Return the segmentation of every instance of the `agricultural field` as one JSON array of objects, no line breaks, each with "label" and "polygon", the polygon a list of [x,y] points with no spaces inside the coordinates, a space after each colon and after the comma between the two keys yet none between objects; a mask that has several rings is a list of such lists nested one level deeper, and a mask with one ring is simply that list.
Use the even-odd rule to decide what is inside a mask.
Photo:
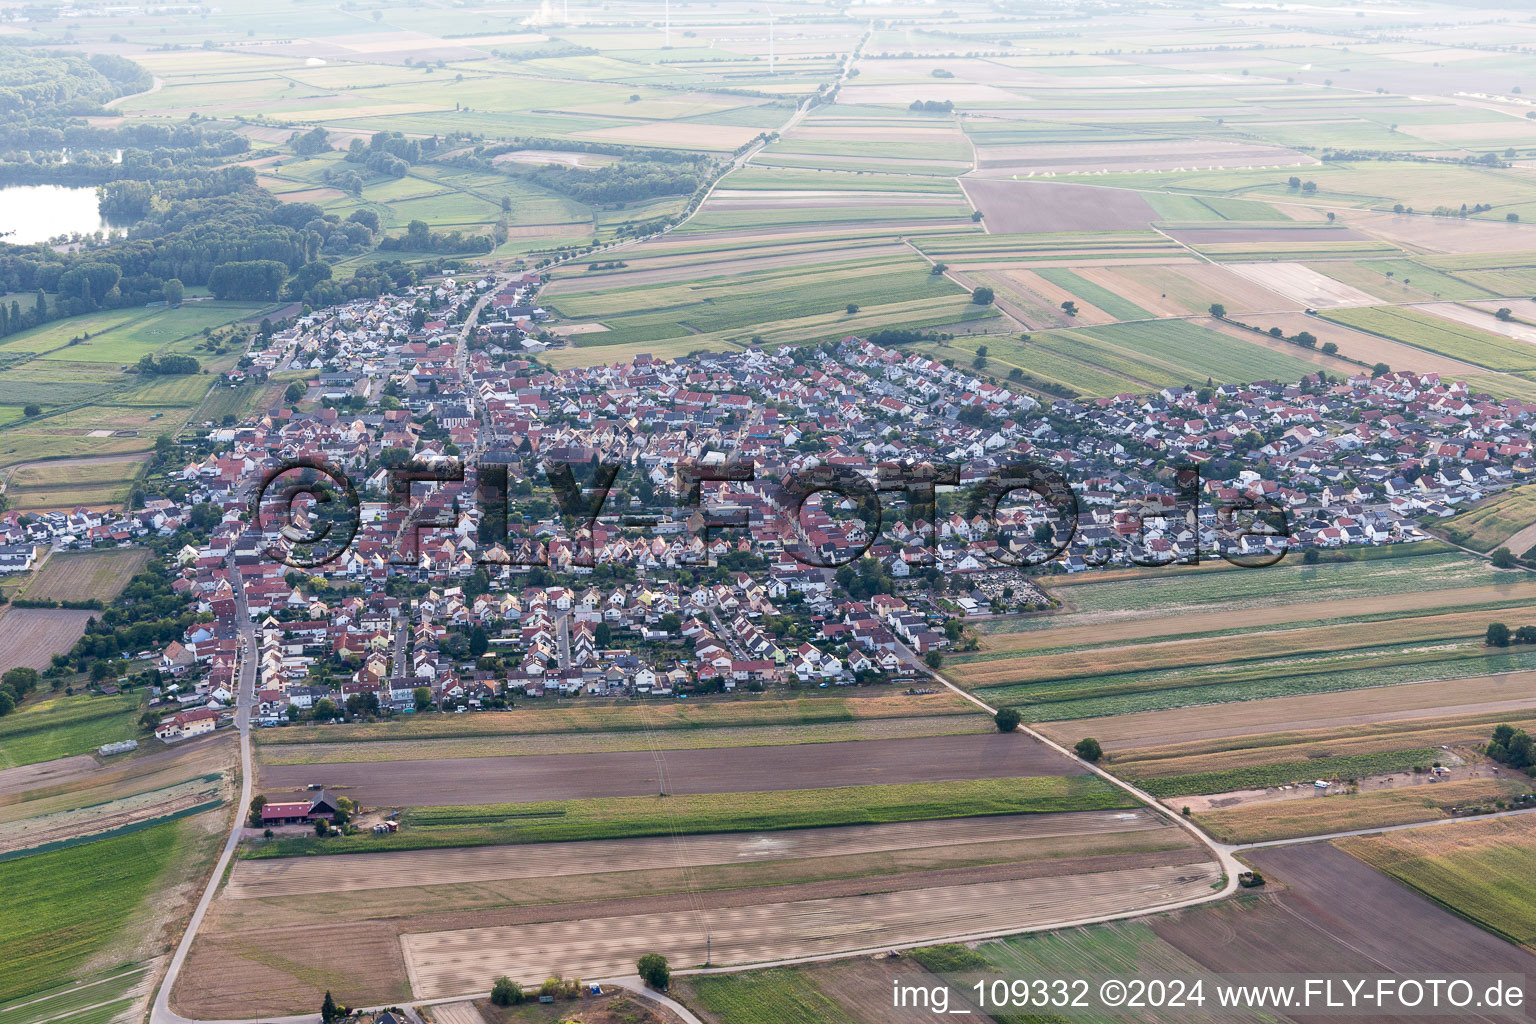
[{"label": "agricultural field", "polygon": [[[742,392],[787,414],[753,432],[761,466],[845,434],[852,463],[904,458],[931,435],[955,461],[1030,452],[1082,471],[1090,501],[1194,457],[1214,480],[1362,488],[1351,517],[1406,509],[1398,481],[1484,439],[1523,482],[1536,384],[1536,148],[1527,12],[1428,4],[1288,5],[1280,21],[1243,3],[1035,11],[1009,6],[607,2],[358,6],[313,0],[279,17],[257,0],[197,10],[29,9],[3,26],[7,48],[131,58],[150,76],[86,121],[123,134],[121,163],[38,146],[19,170],[91,186],[146,166],[145,220],[7,257],[0,336],[0,480],[12,519],[76,507],[121,508],[147,487],[202,500],[181,466],[281,435],[288,453],[325,445],[337,397],[284,400],[288,384],[363,365],[440,448],[436,411],[502,387],[549,401],[528,456],[577,448],[599,429],[634,467],[730,448],[735,413],[675,428],[682,390]],[[327,992],[346,1005],[432,1005],[429,1024],[659,1024],[670,1015],[628,995],[563,1006],[491,1007],[490,979],[629,975],[640,952],[664,952],[678,970],[864,951],[842,962],[678,978],[674,993],[710,1024],[885,1024],[894,974],[1196,973],[1533,971],[1530,818],[1486,819],[1531,791],[1480,753],[1491,722],[1536,727],[1536,646],[1485,646],[1488,623],[1528,624],[1536,572],[1476,555],[1536,552],[1536,500],[1520,485],[1477,505],[1455,490],[1409,517],[1438,541],[1294,555],[1257,573],[1219,565],[1099,572],[952,573],[938,600],[921,576],[884,580],[936,628],[974,584],[979,610],[930,662],[940,679],[677,700],[541,697],[498,712],[255,730],[255,792],[298,801],[320,786],[363,805],[355,834],[249,830],[227,875],[207,877],[233,816],[234,732],[98,758],[100,743],[144,736],[139,692],[98,698],[44,685],[0,724],[0,1024],[120,1024],[140,1018],[192,895],[213,897],[170,999],[190,1019],[313,1014]],[[249,384],[227,384],[261,318],[308,317],[310,272],[400,271],[402,262],[433,282],[537,274],[527,367],[473,335],[474,370],[412,377],[415,349],[375,356],[379,319],[365,313]],[[813,345],[865,336],[948,364],[957,394],[869,429],[842,401],[857,386],[904,402],[936,392],[896,359],[819,375]],[[145,551],[53,552],[35,573],[0,584],[12,601],[113,601]],[[641,375],[608,369],[636,356],[772,353],[796,345],[794,380],[767,388],[704,359],[646,413],[622,412]],[[0,607],[0,667],[47,667],[98,611]],[[287,262],[266,303],[214,301],[202,282],[170,309],[153,292],[174,273],[212,283],[213,266],[269,256]],[[1258,844],[1442,819],[1452,826],[1238,852],[1270,885],[1223,896],[1231,863],[1199,840]],[[1396,383],[1368,403],[1346,381],[1384,367],[1464,382],[1493,402],[1446,403]],[[1290,386],[1321,371],[1328,440],[1294,429],[1297,453],[1249,466],[1249,426],[1272,442],[1312,418]],[[853,610],[833,595],[776,591],[795,646]],[[1010,709],[1054,743],[1100,742],[1106,780],[1030,735],[1006,735],[965,696]],[[183,211],[239,198],[269,234],[216,240]],[[336,621],[381,588],[365,571],[339,585],[293,579]],[[362,420],[357,468],[394,442],[373,389],[337,414]],[[93,295],[59,268],[133,252],[119,292]],[[231,131],[187,170],[133,140]],[[1083,409],[1119,423],[1123,446],[1080,444],[1067,423]],[[1050,610],[991,615],[992,584],[1044,591]],[[1205,384],[1280,384],[1246,420]],[[613,396],[565,402],[546,371],[581,369]],[[1198,394],[1140,414],[1112,398],[1189,387]],[[145,280],[130,304],[21,328],[20,311],[110,307]],[[344,671],[414,673],[433,641],[409,630],[402,663]],[[205,372],[158,376],[140,358],[193,355]],[[519,678],[499,645],[483,679]],[[638,649],[690,668],[685,643]],[[149,260],[178,216],[186,245]],[[471,661],[443,659],[432,678],[468,678]],[[454,430],[450,451],[475,458],[481,441]],[[1039,402],[996,405],[986,381]],[[188,581],[210,585],[210,562],[186,559]],[[151,461],[162,435],[183,447],[175,460]],[[870,951],[950,940],[887,959]],[[1327,796],[1287,787],[1336,778]]]},{"label": "agricultural field", "polygon": [[609,732],[534,733],[530,735],[494,734],[469,738],[376,740],[346,742],[272,743],[261,746],[261,762],[270,765],[312,764],[551,754],[564,754],[825,743],[983,733],[993,728],[985,718],[970,713],[933,717],[900,717],[793,725],[757,725],[720,728],[664,729],[625,729]]},{"label": "agricultural field", "polygon": [[[1530,955],[1452,914],[1431,899],[1404,891],[1390,879],[1325,844],[1253,852],[1249,857],[1270,882],[1263,890],[1218,903],[1191,907],[1132,920],[1021,934],[997,940],[927,946],[909,950],[888,961],[865,958],[733,974],[674,978],[674,994],[710,1022],[745,1020],[837,1021],[870,1024],[889,1017],[891,977],[915,984],[932,984],[942,977],[951,984],[950,1011],[971,1006],[962,998],[972,977],[1035,978],[1215,977],[1248,972],[1259,962],[1276,972],[1306,973],[1321,959],[1344,972],[1439,970],[1454,962],[1463,971],[1529,969]],[[1189,1009],[1139,1011],[1138,1017],[1159,1024],[1178,1024],[1189,1019]],[[1227,1010],[1221,1019],[1250,1024],[1274,1019],[1270,1015]],[[913,1020],[937,1022],[951,1017],[913,1009],[897,1011]],[[1435,943],[1401,943],[1402,934],[1436,935]],[[1098,1022],[1120,1018],[1084,1013],[1073,1018]],[[756,1007],[768,1007],[773,1016],[753,1015]]]},{"label": "agricultural field", "polygon": [[[121,694],[114,696],[34,696],[0,720],[0,769],[35,763],[88,752],[104,744],[137,737],[139,730],[137,722],[142,697],[138,694]],[[0,620],[0,635],[5,631],[4,626],[27,609],[10,609]],[[72,612],[67,614],[88,616],[89,612]],[[44,616],[64,613],[41,611]],[[20,661],[5,661],[13,667]]]},{"label": "agricultural field", "polygon": [[1486,552],[1505,545],[1516,555],[1523,556],[1536,542],[1536,538],[1530,535],[1532,526],[1536,526],[1536,489],[1513,488],[1484,503],[1441,524],[1445,536],[1458,544]]},{"label": "agricultural field", "polygon": [[1536,347],[1477,328],[1463,325],[1412,308],[1375,306],[1371,307],[1329,310],[1322,314],[1324,318],[1343,325],[1494,370],[1511,372],[1536,370]]},{"label": "agricultural field", "polygon": [[696,731],[737,730],[780,727],[852,725],[896,719],[976,716],[974,706],[946,692],[932,694],[864,697],[821,696],[786,699],[765,695],[761,698],[605,705],[574,703],[558,707],[520,707],[495,714],[481,714],[458,720],[432,715],[381,723],[347,723],[323,727],[287,727],[256,734],[259,745],[368,743],[376,741],[529,737],[543,735],[614,734],[635,733],[652,736],[658,744],[670,747],[675,741],[668,737]]},{"label": "agricultural field", "polygon": [[[884,783],[1068,775],[1074,767],[1038,743],[996,734],[924,737],[902,740],[867,740],[849,744],[746,747],[734,754],[726,749],[686,749],[669,752],[662,763],[649,751],[392,762],[386,764],[338,763],[266,767],[262,785],[273,791],[304,787],[314,776],[370,806],[420,806],[485,801],[555,801],[580,797],[633,798],[663,790],[670,795],[701,795],[766,789],[787,792],[831,786],[857,786],[878,778]],[[935,758],[931,765],[914,761],[919,755]]]},{"label": "agricultural field", "polygon": [[1523,816],[1341,840],[1338,848],[1399,880],[1421,894],[1491,932],[1529,950],[1536,946],[1536,908],[1522,882],[1529,876],[1536,847],[1532,842],[1532,818]]},{"label": "agricultural field", "polygon": [[147,563],[150,552],[141,548],[121,548],[76,552],[53,552],[27,583],[22,595],[29,600],[46,601],[83,601],[92,599],[108,602],[117,596],[127,584]]},{"label": "agricultural field", "polygon": [[[0,1000],[50,988],[91,962],[133,919],[144,920],[146,899],[162,882],[161,875],[175,859],[180,823],[171,823],[94,843],[24,858],[0,865],[0,921],[0,953],[9,967],[0,986]],[[80,882],[61,888],[52,883],[62,877]]]},{"label": "agricultural field", "polygon": [[1438,820],[1475,807],[1490,811],[1509,804],[1532,791],[1528,781],[1524,784],[1511,779],[1479,779],[1354,794],[1337,794],[1318,799],[1290,800],[1193,813],[1194,820],[1213,837],[1228,843],[1255,843]]}]

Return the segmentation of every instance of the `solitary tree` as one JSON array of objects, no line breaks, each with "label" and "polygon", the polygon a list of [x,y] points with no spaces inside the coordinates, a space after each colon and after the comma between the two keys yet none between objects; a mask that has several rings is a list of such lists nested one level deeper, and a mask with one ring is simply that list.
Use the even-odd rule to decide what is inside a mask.
[{"label": "solitary tree", "polygon": [[994,718],[998,731],[1004,733],[1014,732],[1018,727],[1021,721],[1021,716],[1017,708],[1005,707],[997,711]]},{"label": "solitary tree", "polygon": [[251,800],[248,817],[248,825],[253,828],[261,827],[263,819],[262,816],[262,810],[267,802],[267,798],[262,795],[257,795]]},{"label": "solitary tree", "polygon": [[1081,759],[1091,762],[1097,762],[1102,759],[1103,753],[1101,746],[1097,740],[1092,738],[1084,738],[1075,745],[1075,751]]},{"label": "solitary tree", "polygon": [[1505,647],[1510,645],[1511,631],[1506,624],[1499,622],[1489,624],[1485,636],[1485,641],[1488,646]]},{"label": "solitary tree", "polygon": [[520,985],[504,975],[496,978],[493,984],[490,999],[496,1005],[505,1007],[520,1004],[524,997]]},{"label": "solitary tree", "polygon": [[326,990],[321,1012],[322,1021],[326,1024],[330,1024],[339,1016],[339,1011],[330,991]]},{"label": "solitary tree", "polygon": [[853,315],[859,312],[860,307],[856,304],[851,302],[846,305],[846,313],[849,315]]},{"label": "solitary tree", "polygon": [[36,404],[30,403],[24,406],[24,415],[27,417],[34,417],[41,414],[41,407]]},{"label": "solitary tree", "polygon": [[1209,312],[1211,316],[1219,319],[1225,317],[1226,311],[1223,304],[1219,303],[1212,303],[1209,308]]},{"label": "solitary tree", "polygon": [[1494,551],[1491,557],[1492,564],[1496,567],[1503,569],[1512,568],[1516,566],[1516,558],[1509,548],[1505,547],[1500,547]]},{"label": "solitary tree", "polygon": [[937,670],[942,666],[943,660],[942,654],[936,650],[930,650],[924,656],[924,663],[931,669]]},{"label": "solitary tree", "polygon": [[162,288],[164,298],[168,305],[173,307],[178,306],[182,303],[184,295],[184,285],[178,278],[172,278],[165,281]]},{"label": "solitary tree", "polygon": [[971,302],[978,305],[989,305],[993,303],[994,299],[994,290],[990,287],[982,286],[975,289],[972,293]]},{"label": "solitary tree", "polygon": [[640,957],[637,963],[637,972],[644,983],[655,990],[664,991],[668,988],[670,980],[670,970],[667,960],[663,955],[656,953],[649,953]]}]

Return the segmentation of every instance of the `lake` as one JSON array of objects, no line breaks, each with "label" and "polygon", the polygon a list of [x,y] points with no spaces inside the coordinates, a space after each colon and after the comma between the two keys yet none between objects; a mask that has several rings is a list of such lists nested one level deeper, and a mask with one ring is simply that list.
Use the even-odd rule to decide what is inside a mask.
[{"label": "lake", "polygon": [[89,186],[23,185],[0,188],[0,241],[16,244],[27,244],[44,241],[60,234],[105,232],[113,226],[101,214],[96,189]]}]

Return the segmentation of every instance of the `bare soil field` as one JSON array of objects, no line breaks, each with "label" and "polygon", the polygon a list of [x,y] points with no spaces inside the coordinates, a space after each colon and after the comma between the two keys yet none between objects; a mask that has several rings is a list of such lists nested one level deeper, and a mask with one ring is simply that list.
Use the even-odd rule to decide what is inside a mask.
[{"label": "bare soil field", "polygon": [[[1270,607],[1223,610],[1218,625],[1224,632],[1286,623],[1319,621],[1392,612],[1405,613],[1535,597],[1527,584],[1513,583],[1355,599],[1305,602]],[[1058,627],[984,634],[981,649],[985,651],[1018,651],[1144,639],[1206,631],[1210,625],[1192,621],[1187,608],[1104,613],[1068,613],[1072,621]],[[1053,581],[1052,591],[1070,607],[1071,589]]]},{"label": "bare soil field", "polygon": [[988,176],[1040,173],[1077,173],[1105,171],[1154,171],[1286,166],[1316,164],[1316,160],[1289,149],[1261,144],[1199,139],[1141,140],[1135,143],[1053,143],[978,147],[978,171]]},{"label": "bare soil field", "polygon": [[67,652],[85,631],[86,624],[96,613],[85,610],[9,608],[0,618],[0,664],[7,668],[26,667],[42,670],[50,666],[52,654]]},{"label": "bare soil field", "polygon": [[142,548],[118,548],[76,552],[53,552],[27,585],[24,596],[30,600],[77,601],[93,599],[109,601],[116,597],[148,560],[150,552]]},{"label": "bare soil field", "polygon": [[667,793],[682,794],[785,790],[909,782],[1076,774],[1076,765],[1040,744],[1020,737],[989,734],[781,746],[671,751],[662,756],[649,751],[408,761],[382,764],[325,764],[265,767],[261,772],[260,786],[269,794],[302,788],[317,781],[369,806],[408,806],[530,801],[654,794],[663,778]]},{"label": "bare soil field", "polygon": [[[1371,364],[1384,362],[1394,369],[1440,374],[1463,380],[1469,375],[1486,375],[1489,371],[1484,368],[1436,353],[1295,312],[1244,315],[1244,322],[1265,329],[1278,325],[1288,337],[1305,330],[1319,338],[1319,347],[1324,343],[1331,342],[1338,345],[1340,355]],[[1286,351],[1303,358],[1307,355],[1300,349],[1286,343]],[[1360,367],[1354,367],[1349,373],[1359,372]],[[1254,337],[1250,332],[1242,332],[1249,337]]]},{"label": "bare soil field", "polygon": [[86,776],[96,771],[100,766],[93,756],[82,754],[38,763],[0,769],[0,794],[12,795]]},{"label": "bare soil field", "polygon": [[1390,242],[1429,252],[1448,253],[1478,253],[1521,252],[1536,248],[1536,226],[1524,224],[1446,217],[1378,212],[1346,211],[1340,213],[1340,218],[1351,227]]},{"label": "bare soil field", "polygon": [[990,719],[981,714],[877,719],[797,725],[768,725],[743,728],[557,733],[476,737],[463,739],[385,740],[345,743],[271,744],[260,746],[262,764],[306,764],[548,754],[566,754],[663,749],[692,749],[836,742],[991,732],[994,727]]},{"label": "bare soil field", "polygon": [[[1150,922],[1154,933],[1214,973],[1260,971],[1307,974],[1321,971],[1376,974],[1386,972],[1425,977],[1467,973],[1530,973],[1536,970],[1536,958],[1466,922],[1329,845],[1313,844],[1250,852],[1246,856],[1270,881],[1259,895],[1157,917]],[[1337,1017],[1291,1015],[1300,1024],[1333,1020]],[[1467,1015],[1460,1020],[1509,1020],[1491,1016]],[[1376,1017],[1380,1020],[1423,1020],[1427,1018]]]},{"label": "bare soil field", "polygon": [[1127,811],[1075,812],[810,829],[758,834],[711,835],[542,844],[535,855],[519,855],[517,848],[493,847],[374,853],[334,857],[237,860],[223,895],[232,900],[527,878],[711,864],[762,863],[766,861],[868,854],[893,850],[1164,829],[1169,827],[1165,818],[1140,809]]},{"label": "bare soil field", "polygon": [[[722,912],[642,914],[567,922],[402,935],[402,942],[412,993],[421,999],[483,989],[484,979],[504,973],[523,982],[536,982],[553,973],[595,979],[629,973],[637,956],[660,950],[675,964],[703,963],[708,935],[712,962],[725,965],[881,946],[1167,905],[1207,893],[1221,873],[1213,862],[942,887],[905,892],[745,906]],[[604,936],[601,945],[590,941],[593,934]]]},{"label": "bare soil field", "polygon": [[1231,703],[1041,724],[1037,729],[1058,742],[1073,743],[1085,736],[1095,736],[1106,751],[1269,732],[1280,732],[1499,711],[1512,712],[1536,708],[1536,672],[1520,672]]},{"label": "bare soil field", "polygon": [[1146,228],[1156,215],[1139,193],[1087,185],[963,178],[961,184],[972,203],[983,213],[985,226],[990,233],[1013,234]]},{"label": "bare soil field", "polygon": [[1488,805],[1498,799],[1509,799],[1530,792],[1529,779],[1523,784],[1507,778],[1482,778],[1358,794],[1345,794],[1322,799],[1265,803],[1195,813],[1195,820],[1215,838],[1230,843],[1260,842],[1436,820],[1453,816],[1454,809]]}]

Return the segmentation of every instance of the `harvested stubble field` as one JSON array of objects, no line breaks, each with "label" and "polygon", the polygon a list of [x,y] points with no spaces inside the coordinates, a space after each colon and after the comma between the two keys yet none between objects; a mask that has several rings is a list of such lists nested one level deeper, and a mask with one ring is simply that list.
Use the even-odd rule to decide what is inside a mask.
[{"label": "harvested stubble field", "polygon": [[579,797],[636,796],[654,793],[661,783],[669,794],[701,794],[836,786],[1072,774],[1076,765],[1027,737],[987,734],[727,749],[681,749],[661,757],[648,750],[585,754],[405,761],[387,764],[329,764],[267,767],[262,773],[262,787],[270,792],[302,788],[316,778],[369,806],[417,806],[480,802],[561,800]]},{"label": "harvested stubble field", "polygon": [[[1035,839],[1018,844],[978,844],[849,857],[574,876],[549,876],[524,882],[490,882],[246,900],[217,899],[188,961],[188,974],[173,1001],[181,1012],[203,1006],[196,1016],[209,1017],[220,999],[239,998],[262,1015],[301,1012],[329,986],[348,1002],[387,1002],[409,999],[400,936],[412,933],[527,927],[557,923],[563,935],[591,936],[593,920],[677,914],[697,923],[700,915],[762,915],[761,907],[885,894],[910,917],[926,918],[925,907],[913,894],[945,888],[995,885],[1052,887],[1063,877],[1097,876],[1107,882],[1117,873],[1204,871],[1205,851],[1171,829],[1127,834]],[[575,961],[558,967],[569,976],[587,969]],[[1192,887],[1202,893],[1209,890],[1209,879]]]},{"label": "harvested stubble field", "polygon": [[1525,815],[1341,840],[1337,844],[1342,850],[1401,881],[1441,905],[1528,950],[1536,949],[1536,903],[1528,883],[1536,866],[1536,818]]},{"label": "harvested stubble field", "polygon": [[1451,818],[1453,808],[1491,805],[1494,801],[1515,798],[1531,791],[1530,782],[1483,778],[1355,794],[1334,794],[1321,798],[1254,804],[1235,808],[1193,813],[1195,821],[1217,840],[1232,843],[1253,843]]},{"label": "harvested stubble field", "polygon": [[378,740],[336,743],[283,743],[261,747],[262,764],[279,765],[390,761],[499,756],[736,747],[818,743],[980,733],[992,731],[992,722],[979,715],[953,715],[949,716],[873,719],[798,725],[743,726],[731,728],[656,729],[651,731],[591,732],[490,736],[458,740]]},{"label": "harvested stubble field", "polygon": [[1095,736],[1108,751],[1270,732],[1286,732],[1457,715],[1507,713],[1536,708],[1536,672],[1526,671],[1439,681],[1413,683],[1322,693],[1045,723],[1039,730],[1058,742],[1072,743],[1084,736]]},{"label": "harvested stubble field", "polygon": [[[617,872],[691,868],[704,865],[761,864],[778,861],[872,855],[910,849],[943,849],[973,845],[1147,831],[1170,832],[1168,820],[1150,811],[1140,809],[921,821],[865,826],[842,826],[752,834],[691,835],[559,843],[542,845],[536,857],[513,856],[508,846],[390,852],[322,858],[263,858],[237,861],[224,892],[226,899],[251,899]],[[1163,838],[1177,846],[1181,837],[1173,830]]]},{"label": "harvested stubble field", "polygon": [[83,552],[53,552],[28,583],[22,596],[30,600],[77,601],[96,599],[107,602],[115,598],[148,560],[150,552],[142,548],[118,548]]},{"label": "harvested stubble field", "polygon": [[[402,939],[413,995],[423,999],[479,989],[485,977],[503,973],[533,983],[555,972],[596,978],[627,972],[639,954],[660,950],[674,963],[703,963],[707,933],[713,962],[725,965],[878,946],[1167,905],[1201,895],[1219,882],[1220,870],[1213,862],[1199,862],[1089,874],[927,888],[921,890],[738,907],[728,912],[643,914],[506,928],[486,928],[404,935]],[[589,940],[594,932],[606,936],[600,948]]]}]

